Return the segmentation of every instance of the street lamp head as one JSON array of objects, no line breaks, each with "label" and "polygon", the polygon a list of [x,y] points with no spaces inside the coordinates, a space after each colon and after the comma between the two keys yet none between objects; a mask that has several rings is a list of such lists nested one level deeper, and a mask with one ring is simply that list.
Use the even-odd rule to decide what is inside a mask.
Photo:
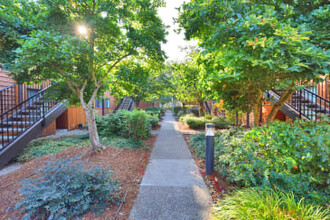
[{"label": "street lamp head", "polygon": [[107,17],[108,13],[109,12],[103,11],[101,12],[101,16],[103,19]]},{"label": "street lamp head", "polygon": [[78,28],[78,33],[82,35],[87,35],[88,31],[86,27],[82,25],[79,25]]}]

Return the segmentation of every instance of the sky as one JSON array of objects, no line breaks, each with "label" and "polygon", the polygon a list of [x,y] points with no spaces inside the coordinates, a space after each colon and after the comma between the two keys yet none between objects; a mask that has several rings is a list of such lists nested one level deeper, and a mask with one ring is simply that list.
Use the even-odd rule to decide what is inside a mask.
[{"label": "sky", "polygon": [[161,18],[166,26],[171,26],[166,30],[168,31],[168,35],[166,37],[167,43],[162,45],[162,49],[164,50],[168,58],[167,61],[178,61],[183,60],[185,56],[185,52],[182,52],[180,48],[190,45],[196,45],[196,41],[192,41],[188,42],[184,40],[184,34],[183,32],[179,34],[174,32],[174,30],[178,28],[178,24],[174,24],[174,22],[173,18],[178,16],[178,11],[176,8],[180,7],[180,5],[185,1],[183,0],[163,0],[166,1],[166,7],[163,7],[159,8],[158,13]]}]

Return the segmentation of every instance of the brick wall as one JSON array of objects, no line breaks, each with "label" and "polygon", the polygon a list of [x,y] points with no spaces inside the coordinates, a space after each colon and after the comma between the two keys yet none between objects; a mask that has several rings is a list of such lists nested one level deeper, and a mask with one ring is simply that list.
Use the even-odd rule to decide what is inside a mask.
[{"label": "brick wall", "polygon": [[160,106],[158,101],[154,101],[156,102],[140,102],[140,107],[139,105],[140,109],[144,109],[148,107],[154,107],[152,106],[157,107],[159,107]]},{"label": "brick wall", "polygon": [[0,89],[2,89],[16,83],[16,81],[14,80],[9,76],[10,72],[8,71],[2,70],[0,67]]}]

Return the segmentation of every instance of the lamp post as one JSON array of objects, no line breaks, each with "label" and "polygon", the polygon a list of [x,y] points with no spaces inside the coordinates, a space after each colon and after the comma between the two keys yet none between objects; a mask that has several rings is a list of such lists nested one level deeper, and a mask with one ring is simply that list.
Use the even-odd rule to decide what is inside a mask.
[{"label": "lamp post", "polygon": [[210,174],[213,173],[214,169],[213,170],[214,164],[214,125],[213,123],[206,123],[205,127],[206,145],[206,155],[205,159],[206,167],[206,174]]}]

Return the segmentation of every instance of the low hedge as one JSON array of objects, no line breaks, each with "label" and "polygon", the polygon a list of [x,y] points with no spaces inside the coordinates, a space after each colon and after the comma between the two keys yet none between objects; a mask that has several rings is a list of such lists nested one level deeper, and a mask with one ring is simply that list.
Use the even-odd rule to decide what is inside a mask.
[{"label": "low hedge", "polygon": [[181,117],[180,118],[180,122],[181,122],[188,125],[191,128],[200,128],[205,127],[205,124],[208,123],[213,123],[217,128],[224,129],[229,128],[229,122],[223,117],[216,117],[211,115],[207,115],[204,117],[197,117],[193,114],[188,114]]}]

